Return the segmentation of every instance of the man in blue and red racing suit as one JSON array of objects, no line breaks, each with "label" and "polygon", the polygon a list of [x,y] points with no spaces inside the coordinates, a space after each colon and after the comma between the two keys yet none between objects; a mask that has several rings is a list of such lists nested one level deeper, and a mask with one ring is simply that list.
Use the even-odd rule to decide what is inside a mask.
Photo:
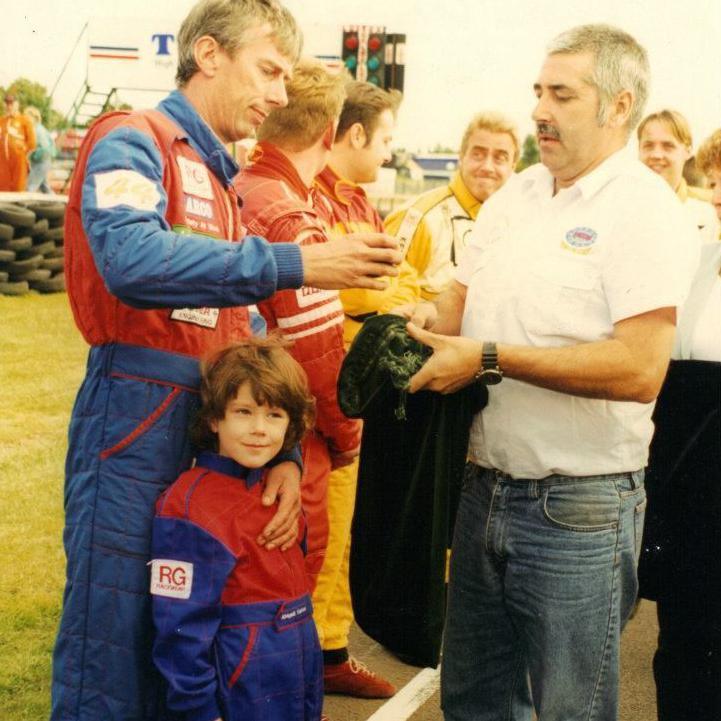
[{"label": "man in blue and red racing suit", "polygon": [[[212,349],[251,334],[246,307],[280,289],[310,284],[321,288],[383,285],[376,277],[394,273],[398,260],[394,241],[379,235],[301,248],[293,242],[271,245],[259,237],[243,238],[238,199],[230,181],[239,169],[222,145],[251,134],[272,108],[286,104],[284,84],[300,51],[300,36],[291,14],[274,1],[242,0],[221,5],[203,0],[193,8],[178,34],[178,89],[154,110],[106,115],[92,126],[78,156],[66,217],[66,277],[75,321],[90,346],[87,371],[70,422],[65,491],[67,576],[62,615],[53,661],[52,721],[154,721],[162,717],[160,684],[150,658],[150,615],[147,587],[150,533],[154,504],[158,494],[190,464],[192,453],[186,435],[187,423],[197,404],[198,358]],[[258,540],[267,547],[288,547],[295,542],[299,504],[298,472],[291,462],[271,470],[263,500],[270,505],[280,496],[279,509]],[[225,28],[217,39],[211,29]]]},{"label": "man in blue and red racing suit", "polygon": [[[302,245],[329,242],[327,227],[315,206],[327,203],[313,187],[314,177],[326,164],[345,94],[346,75],[328,72],[319,61],[304,60],[296,66],[292,80],[287,84],[288,106],[272,110],[258,134],[260,141],[254,149],[250,164],[236,178],[235,185],[243,200],[243,218],[250,233],[261,235],[274,244],[292,236]],[[316,405],[316,422],[314,431],[306,436],[302,444],[303,458],[302,503],[308,524],[306,567],[313,587],[325,557],[329,534],[328,494],[333,485],[332,470],[350,465],[359,452],[361,423],[346,417],[339,408],[337,398],[337,380],[345,354],[343,339],[344,314],[338,292],[305,286],[299,289],[279,291],[257,305],[270,329],[275,329],[294,344],[287,349],[305,370]]]}]

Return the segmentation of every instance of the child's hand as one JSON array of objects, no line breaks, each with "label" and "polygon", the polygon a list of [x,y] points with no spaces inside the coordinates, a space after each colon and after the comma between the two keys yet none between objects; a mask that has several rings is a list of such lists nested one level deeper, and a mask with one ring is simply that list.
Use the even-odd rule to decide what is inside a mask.
[{"label": "child's hand", "polygon": [[257,539],[258,544],[270,550],[277,547],[284,551],[297,542],[298,534],[298,518],[301,512],[300,493],[300,483],[301,473],[297,463],[290,461],[285,461],[271,468],[268,473],[265,487],[263,493],[262,502],[264,506],[270,506],[278,501],[278,510],[274,516]]}]

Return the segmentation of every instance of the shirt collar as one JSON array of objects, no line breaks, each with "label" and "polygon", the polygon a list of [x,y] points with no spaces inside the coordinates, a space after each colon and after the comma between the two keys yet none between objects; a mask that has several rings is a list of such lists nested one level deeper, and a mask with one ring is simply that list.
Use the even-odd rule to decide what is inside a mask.
[{"label": "shirt collar", "polygon": [[255,485],[262,479],[265,467],[250,469],[238,463],[234,460],[228,457],[209,451],[204,451],[199,453],[196,459],[196,465],[219,473],[240,479],[245,481],[247,488],[251,488]]},{"label": "shirt collar", "polygon": [[366,197],[365,191],[358,185],[339,176],[328,164],[315,179],[325,192],[336,200],[346,205],[350,205],[354,197],[359,195],[364,198]]},{"label": "shirt collar", "polygon": [[[255,146],[249,159],[250,167],[254,172],[283,181],[295,192],[301,197],[307,200],[309,196],[309,189],[304,183],[293,164],[288,158],[277,146],[265,141],[260,141]],[[266,168],[273,173],[265,173]]]},{"label": "shirt collar", "polygon": [[448,186],[465,212],[469,214],[472,219],[475,220],[482,204],[471,193],[463,181],[460,173],[456,173]]},{"label": "shirt collar", "polygon": [[[628,157],[626,147],[623,147],[606,158],[602,163],[587,174],[578,179],[572,186],[563,190],[567,192],[571,191],[587,199],[594,195],[621,173],[623,169],[631,163],[641,162]],[[538,171],[529,177],[524,179],[527,187],[535,186],[534,190],[542,195],[552,196],[554,188],[554,178],[548,169],[540,163]]]},{"label": "shirt collar", "polygon": [[604,160],[601,164],[589,173],[580,178],[574,185],[577,187],[583,197],[587,199],[599,192],[602,188],[619,175],[624,168],[630,163],[638,163],[639,161],[629,158],[626,154],[626,147],[624,146]]},{"label": "shirt collar", "polygon": [[225,185],[230,185],[240,168],[216,135],[198,113],[192,104],[182,92],[175,90],[159,103],[158,109],[179,125],[186,133],[185,137],[204,162]]}]

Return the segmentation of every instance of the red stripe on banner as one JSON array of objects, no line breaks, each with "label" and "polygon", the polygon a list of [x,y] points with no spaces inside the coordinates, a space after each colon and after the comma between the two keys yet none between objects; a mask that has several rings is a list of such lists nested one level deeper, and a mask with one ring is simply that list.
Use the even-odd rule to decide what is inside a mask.
[{"label": "red stripe on banner", "polygon": [[117,55],[97,54],[91,53],[90,56],[92,58],[118,59],[135,60],[139,59],[138,55],[133,56],[127,55]]}]

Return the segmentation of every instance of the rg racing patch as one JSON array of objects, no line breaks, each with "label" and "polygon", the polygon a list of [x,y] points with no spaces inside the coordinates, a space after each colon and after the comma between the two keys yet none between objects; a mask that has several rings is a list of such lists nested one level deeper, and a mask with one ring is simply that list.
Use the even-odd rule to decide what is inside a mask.
[{"label": "rg racing patch", "polygon": [[150,563],[151,571],[150,594],[159,596],[182,599],[187,599],[191,596],[193,577],[193,563],[168,559],[153,559]]}]

